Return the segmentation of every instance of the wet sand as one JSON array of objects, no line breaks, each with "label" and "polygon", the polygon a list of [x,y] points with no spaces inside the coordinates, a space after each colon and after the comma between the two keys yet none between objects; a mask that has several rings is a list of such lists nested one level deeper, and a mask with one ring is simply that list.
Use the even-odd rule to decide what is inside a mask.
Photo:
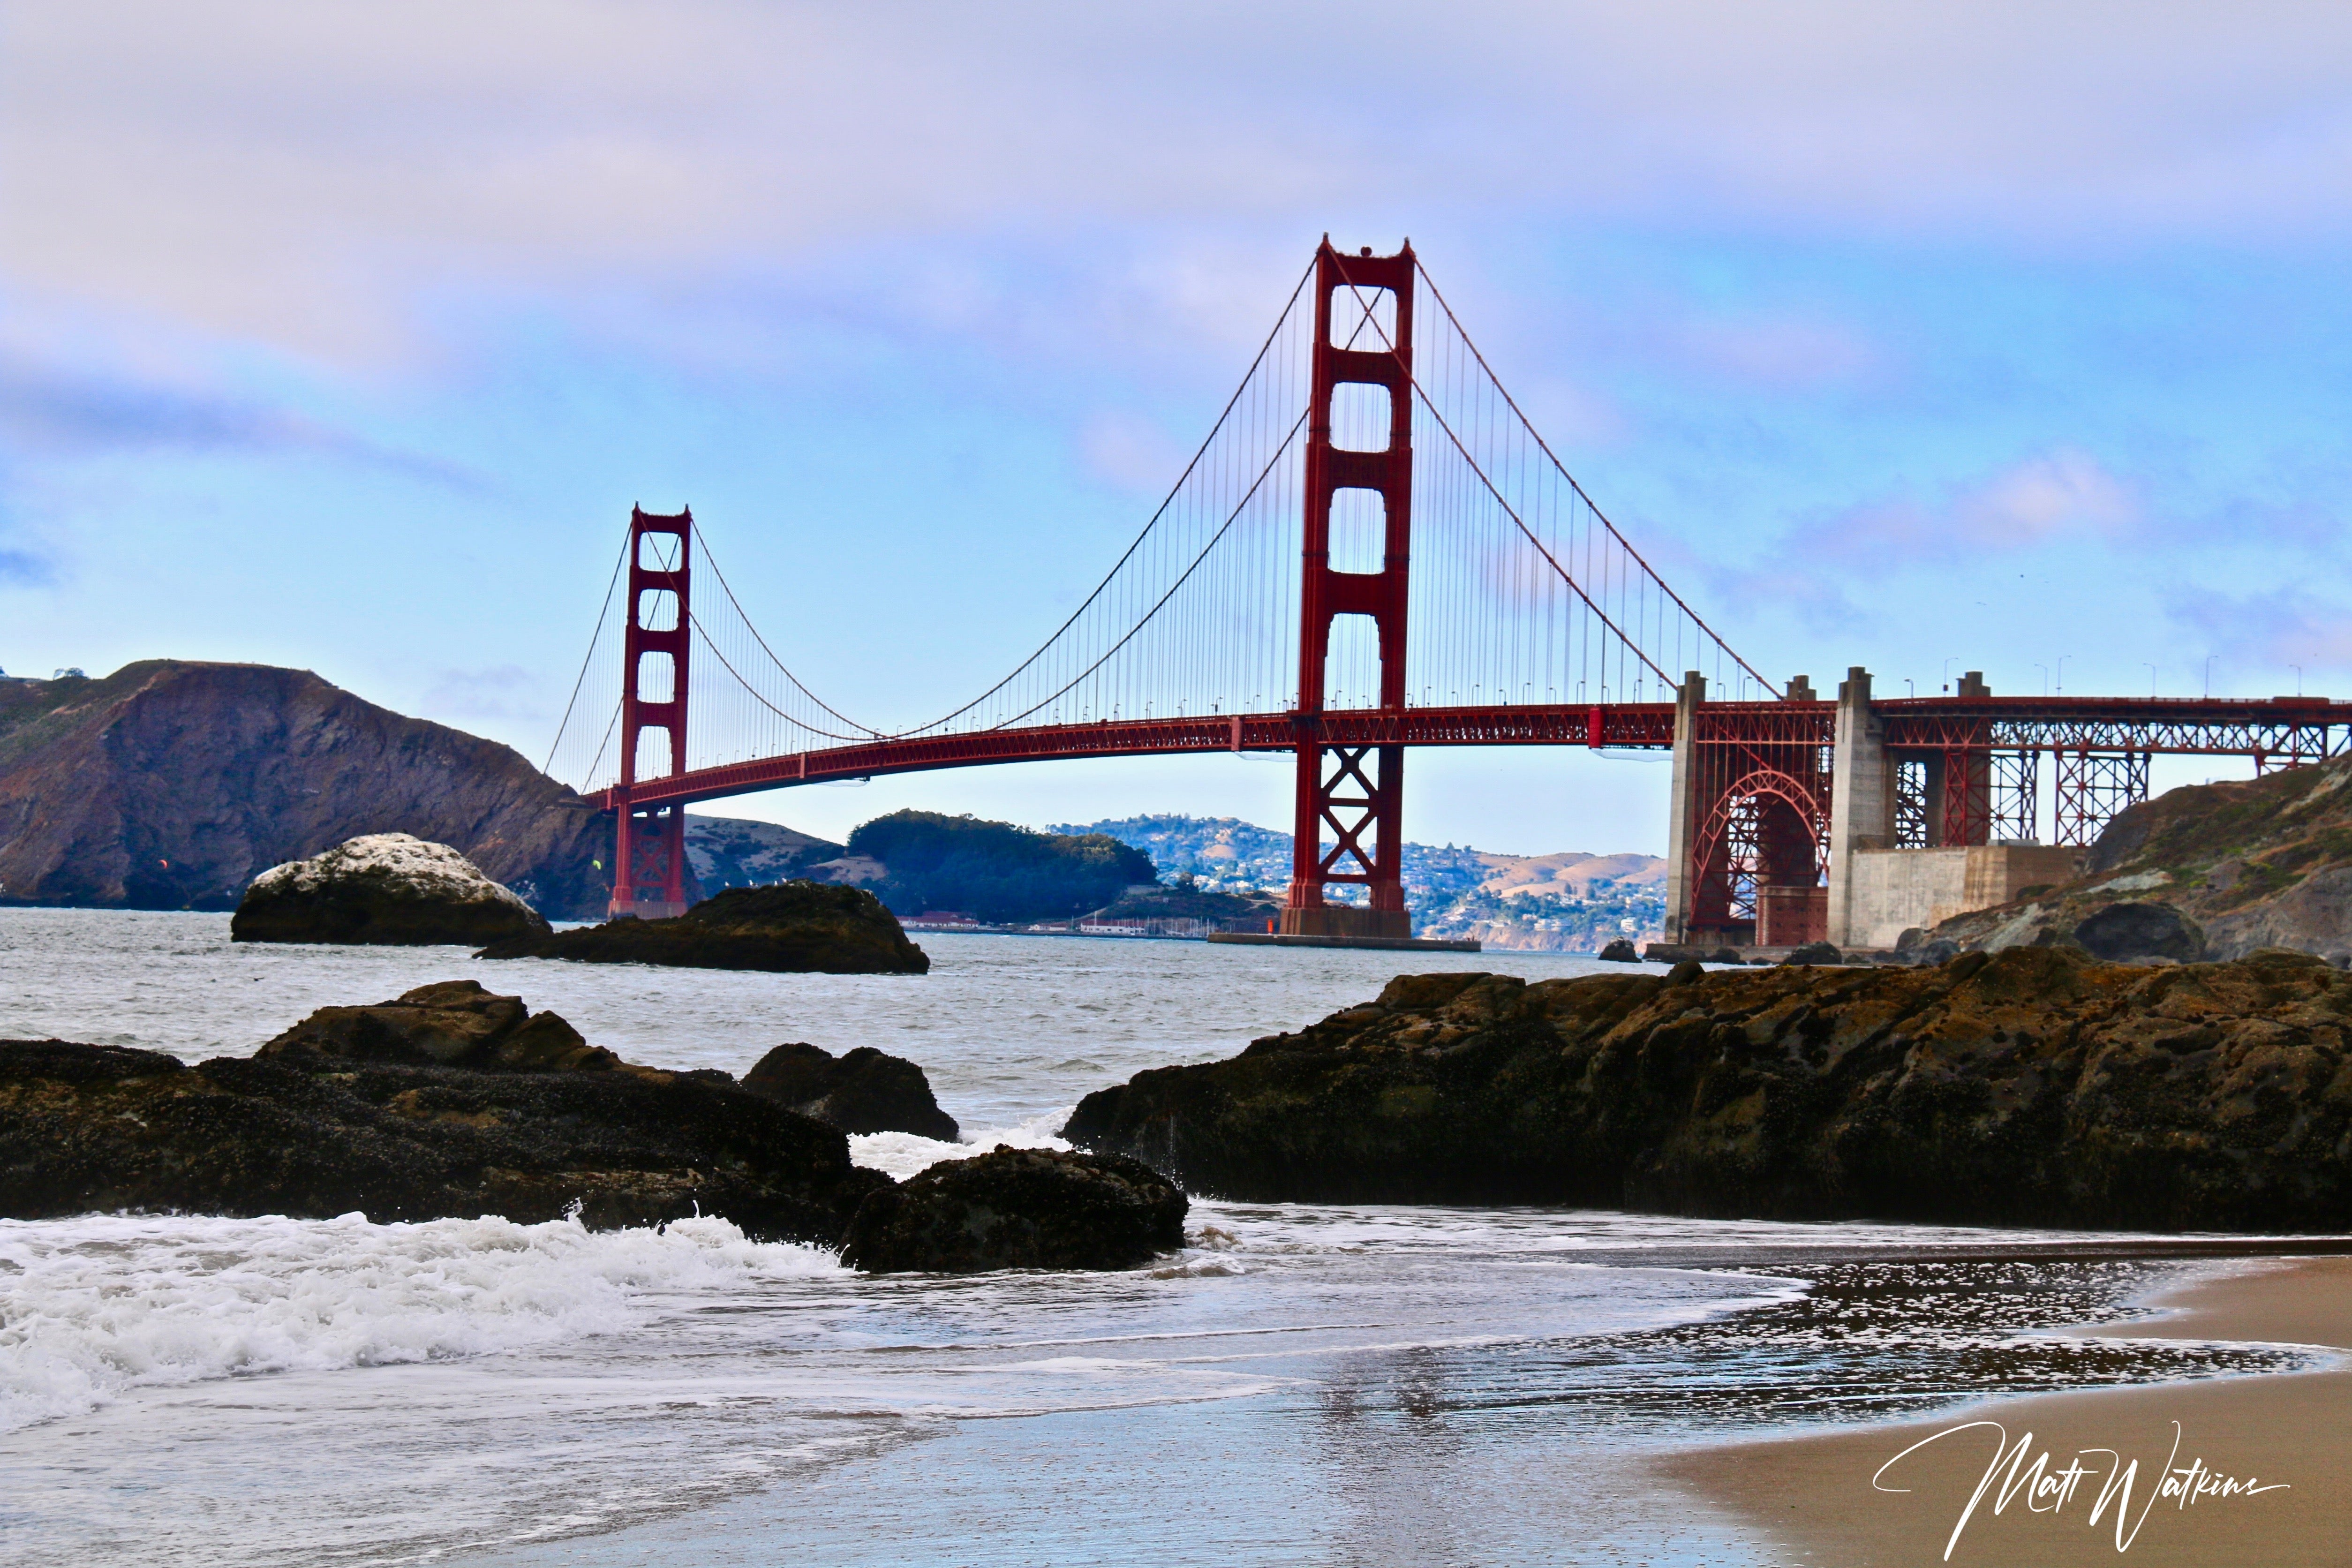
[{"label": "wet sand", "polygon": [[[1663,1463],[1669,1477],[1773,1536],[1783,1562],[1845,1568],[1906,1568],[1946,1562],[2032,1568],[2044,1564],[2231,1564],[2235,1568],[2340,1568],[2352,1563],[2352,1372],[2335,1371],[1987,1401],[1937,1418],[1681,1454]],[[2352,1258],[2332,1258],[2243,1264],[2161,1300],[2165,1318],[2097,1331],[2120,1337],[2257,1341],[2352,1349]],[[2011,1447],[2031,1432],[2020,1477],[2046,1451],[2045,1475],[2058,1478],[2079,1455],[2085,1476],[2068,1495],[2023,1485],[2000,1508],[2011,1468],[2005,1458],[1955,1542],[1952,1534],[2005,1439]],[[2238,1495],[2150,1496],[2167,1471],[2200,1461],[2210,1476],[2277,1489]],[[2114,1462],[2101,1449],[2140,1460],[2119,1553],[2113,1500],[2095,1527],[2087,1522]],[[2000,1424],[1937,1438],[1873,1479],[1874,1472],[1916,1442],[1974,1420]]]}]

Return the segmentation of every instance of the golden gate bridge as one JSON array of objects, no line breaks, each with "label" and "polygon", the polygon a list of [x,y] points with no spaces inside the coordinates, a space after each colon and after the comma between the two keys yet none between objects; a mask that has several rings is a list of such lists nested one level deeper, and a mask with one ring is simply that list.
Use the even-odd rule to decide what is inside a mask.
[{"label": "golden gate bridge", "polygon": [[1666,936],[1673,942],[1769,947],[1853,939],[1851,871],[1863,851],[2029,841],[2038,829],[2042,753],[2051,756],[2056,843],[2087,845],[2122,806],[2146,797],[2157,752],[2251,756],[2259,768],[2310,763],[2341,751],[2347,705],[2313,699],[2187,700],[1996,696],[1970,671],[1952,696],[1876,700],[1860,667],[1826,700],[1801,676],[1777,687],[1728,646],[1587,495],[1507,392],[1412,251],[1341,253],[1325,238],[1236,389],[1171,489],[1092,593],[1008,675],[928,723],[889,730],[856,722],[810,691],[757,628],[687,512],[633,515],[591,647],[548,760],[548,771],[602,798],[617,820],[612,913],[657,919],[683,912],[688,894],[683,816],[688,804],[755,791],[909,772],[1065,758],[1248,751],[1295,755],[1294,864],[1280,929],[1296,939],[1394,942],[1411,937],[1401,869],[1404,757],[1420,746],[1569,745],[1672,751]]}]

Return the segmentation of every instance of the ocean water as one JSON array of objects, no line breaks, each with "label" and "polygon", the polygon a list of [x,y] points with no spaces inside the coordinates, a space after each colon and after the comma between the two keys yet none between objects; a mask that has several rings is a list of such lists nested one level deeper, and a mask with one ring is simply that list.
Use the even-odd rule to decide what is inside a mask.
[{"label": "ocean water", "polygon": [[[863,1279],[815,1248],[751,1243],[720,1219],[609,1234],[486,1217],[415,1224],[130,1215],[0,1224],[0,1562],[45,1563],[1770,1563],[1771,1547],[1654,1479],[1645,1458],[1686,1444],[1932,1409],[1990,1393],[2277,1369],[2301,1363],[2278,1347],[2080,1339],[2064,1326],[2113,1321],[2201,1263],[2155,1239],[1908,1226],[1706,1222],[1592,1211],[1197,1204],[1184,1252],[1125,1274]],[[0,910],[0,1037],[65,1037],[204,1056],[245,1053],[319,1005],[383,999],[423,982],[469,975],[556,1012],[632,1060],[741,1071],[779,1040],[877,1046],[921,1062],[971,1142],[1045,1143],[1079,1095],[1147,1067],[1215,1057],[1376,994],[1398,956],[1132,942],[938,935],[923,978],[736,975],[532,962],[479,965],[460,951],[232,947],[224,916]],[[1553,954],[1414,955],[1413,968],[1487,968],[1540,978],[1594,967]],[[853,1142],[862,1162],[905,1175],[956,1148],[889,1134]]]}]

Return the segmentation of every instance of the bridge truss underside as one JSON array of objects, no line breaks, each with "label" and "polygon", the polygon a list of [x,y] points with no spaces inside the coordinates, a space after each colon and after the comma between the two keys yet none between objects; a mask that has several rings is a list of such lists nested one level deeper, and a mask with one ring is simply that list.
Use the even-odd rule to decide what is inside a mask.
[{"label": "bridge truss underside", "polygon": [[[2053,756],[2060,842],[2088,842],[2117,811],[2147,794],[2147,760],[2157,753],[2248,757],[2261,769],[2310,763],[2342,754],[2352,737],[2352,705],[2314,702],[2068,699],[2021,701],[1964,698],[1905,700],[1875,704],[1895,776],[1896,842],[1923,847],[2030,837],[2037,818],[2040,755]],[[1056,724],[857,742],[638,781],[625,797],[639,811],[778,788],[951,768],[1085,758],[1296,751],[1300,747],[1540,745],[1669,752],[1675,743],[1675,703],[1349,710],[1315,716],[1277,712]],[[1726,910],[1716,923],[1756,918],[1752,889],[1801,877],[1796,839],[1809,840],[1813,879],[1827,869],[1836,703],[1827,701],[1703,703],[1695,742],[1705,756],[1702,814],[1714,826],[1708,854],[1724,844],[1775,845],[1769,867],[1733,858],[1702,874],[1721,884]]]},{"label": "bridge truss underside", "polygon": [[[1699,703],[1693,711],[1686,774],[1677,773],[1690,829],[1669,933],[1685,942],[1784,947],[1832,934],[1829,889],[1836,847],[1930,848],[2039,842],[2046,752],[2052,843],[2087,847],[2124,808],[2148,797],[2152,758],[2159,754],[2248,757],[2258,769],[2303,765],[2343,754],[2352,737],[2347,705],[2314,700],[2000,699],[1967,696],[1867,703],[1867,722],[1854,721],[1858,778],[1843,797],[1852,826],[1839,825],[1840,707],[1836,702]],[[1882,787],[1877,802],[1856,798]]]}]

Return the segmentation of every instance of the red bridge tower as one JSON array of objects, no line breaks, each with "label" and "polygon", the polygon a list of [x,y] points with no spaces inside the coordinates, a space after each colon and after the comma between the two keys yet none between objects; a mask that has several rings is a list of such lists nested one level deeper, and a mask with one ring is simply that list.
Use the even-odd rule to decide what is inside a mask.
[{"label": "red bridge tower", "polygon": [[682,914],[689,904],[683,803],[640,808],[631,803],[630,791],[640,780],[640,740],[648,731],[659,732],[662,742],[660,766],[642,776],[660,779],[685,772],[688,683],[691,509],[671,517],[649,514],[633,507],[628,546],[628,588],[618,786],[610,795],[618,808],[611,917],[666,918]]},{"label": "red bridge tower", "polygon": [[[1294,869],[1281,925],[1285,934],[1399,937],[1412,934],[1401,881],[1402,745],[1325,745],[1322,737],[1331,626],[1338,615],[1367,615],[1377,627],[1380,710],[1402,718],[1406,694],[1405,644],[1412,486],[1412,310],[1415,260],[1409,242],[1392,257],[1341,256],[1326,238],[1317,253],[1310,408],[1304,461],[1304,531],[1297,753]],[[1385,518],[1382,567],[1370,574],[1332,570],[1329,545],[1333,496],[1351,488],[1378,495]],[[1388,393],[1388,437],[1385,448],[1357,451],[1332,444],[1334,391],[1346,384],[1377,386]],[[1325,889],[1330,883],[1367,887],[1370,908],[1326,905]],[[1344,302],[1345,338],[1373,345],[1362,350],[1333,342],[1334,294]],[[1383,335],[1377,314],[1364,326],[1368,306],[1377,312],[1382,290],[1392,300],[1392,321]],[[1322,847],[1327,832],[1337,841],[1328,853]]]}]

